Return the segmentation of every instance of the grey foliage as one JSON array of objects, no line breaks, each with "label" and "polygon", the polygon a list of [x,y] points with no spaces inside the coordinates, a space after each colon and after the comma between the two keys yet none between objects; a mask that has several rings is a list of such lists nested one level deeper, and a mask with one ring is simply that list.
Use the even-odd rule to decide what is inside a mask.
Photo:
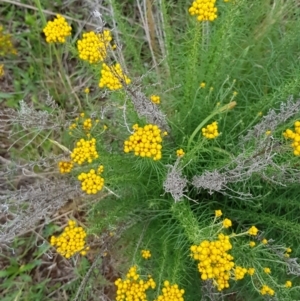
[{"label": "grey foliage", "polygon": [[167,123],[166,116],[166,115],[161,112],[156,104],[152,103],[140,89],[137,85],[134,89],[130,88],[126,89],[128,95],[132,101],[134,106],[135,110],[140,118],[145,117],[148,123],[150,123],[155,124],[161,128],[162,129],[169,131],[169,127]]},{"label": "grey foliage", "polygon": [[50,111],[43,110],[39,110],[35,109],[32,105],[28,105],[24,100],[20,101],[19,106],[20,106],[19,110],[11,109],[4,109],[0,111],[0,132],[7,132],[8,128],[12,134],[12,126],[16,125],[20,125],[24,130],[34,129],[41,130],[56,130],[61,129],[62,126],[66,127],[66,125],[63,112],[58,109],[56,103],[52,98],[48,96],[45,101],[45,105],[49,107]]},{"label": "grey foliage", "polygon": [[278,113],[273,109],[269,110],[268,114],[262,117],[262,121],[257,124],[250,130],[248,132],[245,136],[241,137],[241,144],[245,144],[244,143],[254,139],[260,139],[268,130],[273,131],[278,127],[278,125],[285,122],[290,118],[296,115],[300,110],[300,99],[293,101],[293,97],[291,96],[286,103],[281,103],[280,108]]},{"label": "grey foliage", "polygon": [[0,193],[0,209],[1,219],[3,222],[0,226],[0,243],[7,243],[12,241],[15,237],[33,229],[41,219],[47,220],[49,216],[65,205],[68,200],[76,198],[80,196],[82,192],[79,186],[70,183],[68,180],[57,178],[51,180],[38,178],[30,183],[25,183],[15,190],[7,189],[2,189]]},{"label": "grey foliage", "polygon": [[268,243],[266,246],[270,251],[278,256],[278,258],[285,263],[287,270],[287,274],[298,276],[300,276],[300,264],[296,261],[298,261],[298,258],[294,258],[286,257],[286,248],[285,246],[272,244],[273,241],[274,243],[274,240],[270,239],[269,238]]},{"label": "grey foliage", "polygon": [[[300,172],[289,165],[289,163],[278,163],[276,160],[279,153],[287,151],[285,147],[281,142],[266,134],[266,130],[274,131],[278,125],[299,112],[300,106],[300,99],[295,102],[290,98],[286,103],[282,103],[278,114],[273,110],[270,110],[260,123],[259,123],[243,137],[241,138],[241,142],[238,146],[240,153],[237,157],[232,158],[231,162],[220,168],[212,171],[206,171],[201,175],[195,175],[191,183],[198,189],[206,189],[210,194],[217,192],[242,199],[254,198],[249,192],[234,191],[230,188],[230,184],[235,183],[243,183],[245,185],[253,175],[257,175],[262,179],[266,181],[277,185],[284,186],[288,183],[300,183]],[[247,144],[251,139],[251,144]]]},{"label": "grey foliage", "polygon": [[163,185],[165,192],[167,192],[171,194],[175,201],[176,202],[180,201],[185,195],[184,194],[188,180],[187,181],[186,177],[182,176],[182,171],[178,166],[180,159],[177,159],[177,160],[174,165],[168,165],[169,169],[167,174],[166,179],[163,184]]}]

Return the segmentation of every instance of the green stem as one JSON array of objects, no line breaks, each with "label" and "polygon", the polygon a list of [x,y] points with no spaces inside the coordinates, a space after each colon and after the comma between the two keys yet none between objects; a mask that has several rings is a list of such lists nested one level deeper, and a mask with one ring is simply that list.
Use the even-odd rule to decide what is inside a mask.
[{"label": "green stem", "polygon": [[40,15],[44,24],[42,25],[46,25],[47,22],[44,14],[43,11],[40,1],[41,0],[35,0],[36,5],[38,9]]}]

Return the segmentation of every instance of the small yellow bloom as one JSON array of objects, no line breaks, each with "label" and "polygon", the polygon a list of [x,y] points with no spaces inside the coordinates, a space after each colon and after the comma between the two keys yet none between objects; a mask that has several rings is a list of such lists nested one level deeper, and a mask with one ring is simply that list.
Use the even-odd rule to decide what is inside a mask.
[{"label": "small yellow bloom", "polygon": [[286,251],[287,253],[291,253],[292,251],[292,249],[291,248],[287,248]]},{"label": "small yellow bloom", "polygon": [[262,241],[262,244],[268,244],[268,240],[264,238]]},{"label": "small yellow bloom", "polygon": [[201,82],[200,84],[200,88],[205,88],[206,87],[206,83],[205,82]]},{"label": "small yellow bloom", "polygon": [[253,226],[248,230],[248,234],[254,236],[256,236],[259,230],[254,226]]},{"label": "small yellow bloom", "polygon": [[266,267],[263,269],[266,274],[270,274],[271,272],[270,268]]},{"label": "small yellow bloom", "polygon": [[177,157],[183,157],[185,153],[183,150],[184,149],[179,149],[176,151]]},{"label": "small yellow bloom", "polygon": [[271,131],[269,129],[267,132],[266,130],[266,134],[268,137],[271,133]]},{"label": "small yellow bloom", "polygon": [[293,287],[292,286],[292,282],[290,281],[286,281],[285,286],[287,288]]},{"label": "small yellow bloom", "polygon": [[250,241],[249,243],[250,247],[253,247],[257,244],[253,241]]},{"label": "small yellow bloom", "polygon": [[232,226],[232,221],[229,219],[225,218],[223,222],[223,226],[224,228],[228,228]]},{"label": "small yellow bloom", "polygon": [[90,89],[88,87],[84,89],[84,91],[87,95],[88,94],[90,93]]},{"label": "small yellow bloom", "polygon": [[220,210],[215,210],[215,217],[221,217],[222,215],[222,211]]},{"label": "small yellow bloom", "polygon": [[253,268],[249,268],[248,271],[247,271],[250,276],[251,276],[255,273],[255,269]]},{"label": "small yellow bloom", "polygon": [[143,258],[145,259],[149,259],[151,257],[151,253],[150,250],[142,250],[141,253]]},{"label": "small yellow bloom", "polygon": [[15,55],[17,54],[17,50],[14,48],[10,34],[6,34],[5,35],[3,26],[0,25],[0,57],[3,56],[10,54],[14,54]]},{"label": "small yellow bloom", "polygon": [[150,98],[151,101],[156,104],[160,104],[160,96],[156,95],[151,95]]},{"label": "small yellow bloom", "polygon": [[234,97],[238,95],[238,92],[236,91],[234,91],[233,94]]},{"label": "small yellow bloom", "polygon": [[263,114],[264,113],[260,111],[260,113],[259,111],[257,115],[261,117]]}]

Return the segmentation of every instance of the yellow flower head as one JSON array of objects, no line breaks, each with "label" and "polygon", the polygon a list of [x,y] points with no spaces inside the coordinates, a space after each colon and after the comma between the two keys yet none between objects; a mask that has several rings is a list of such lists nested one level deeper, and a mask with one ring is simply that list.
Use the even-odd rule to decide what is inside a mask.
[{"label": "yellow flower head", "polygon": [[46,42],[49,43],[65,43],[67,37],[71,35],[71,31],[72,29],[66,21],[66,19],[62,16],[58,14],[57,14],[55,19],[53,21],[49,21],[43,31],[46,37]]},{"label": "yellow flower head", "polygon": [[193,15],[197,16],[197,20],[200,21],[214,21],[217,17],[217,9],[215,5],[216,0],[208,0],[210,1],[204,0],[197,0],[192,3],[192,5],[189,9],[189,11],[190,15],[195,16]]},{"label": "yellow flower head", "polygon": [[263,286],[260,291],[261,294],[264,295],[268,295],[266,294],[273,296],[275,293],[275,291],[268,286],[267,285],[263,285]]},{"label": "yellow flower head", "polygon": [[292,286],[292,282],[290,281],[286,281],[285,286],[287,288],[293,287]]},{"label": "yellow flower head", "polygon": [[[98,173],[98,175],[94,169],[92,169],[87,173],[82,173],[78,176],[78,180],[81,181],[81,189],[87,193],[88,194],[95,194],[101,190],[103,190],[102,189],[104,185],[104,180]],[[99,167],[98,170],[99,172]]]},{"label": "yellow flower head", "polygon": [[[0,57],[9,54],[17,54],[17,52],[12,43],[11,35],[10,34],[6,34],[5,35],[3,26],[0,26]],[[3,69],[3,64],[2,66],[2,71]]]},{"label": "yellow flower head", "polygon": [[[211,241],[206,240],[202,241],[199,245],[192,245],[189,250],[192,252],[191,257],[199,262],[198,269],[201,275],[202,280],[212,279],[218,290],[222,290],[229,287],[229,279],[232,274],[231,269],[232,271],[235,265],[233,261],[234,257],[230,255],[227,251],[231,250],[232,246],[230,242],[230,237],[221,233],[220,233],[217,240]],[[236,267],[238,268],[234,271],[236,278],[242,279],[247,270],[241,267]]]},{"label": "yellow flower head", "polygon": [[200,88],[205,88],[206,87],[206,83],[205,82],[201,82],[200,84]]},{"label": "yellow flower head", "polygon": [[218,128],[218,124],[216,121],[208,125],[206,126],[208,127],[202,128],[202,132],[203,136],[207,138],[208,139],[213,139],[217,137],[218,136],[219,136]]},{"label": "yellow flower head", "polygon": [[73,167],[73,163],[68,161],[60,161],[58,164],[59,169],[61,174],[68,173],[70,173]]},{"label": "yellow flower head", "polygon": [[160,96],[156,95],[151,95],[150,98],[151,101],[156,104],[160,104]]},{"label": "yellow flower head", "polygon": [[71,158],[73,162],[75,162],[80,165],[86,161],[91,164],[93,160],[98,158],[99,156],[96,149],[96,139],[94,138],[88,139],[86,140],[82,138],[76,143],[76,147],[73,150],[71,154]]},{"label": "yellow flower head", "polygon": [[84,91],[87,95],[88,94],[90,93],[90,89],[88,87],[84,89]]},{"label": "yellow flower head", "polygon": [[250,241],[249,244],[250,247],[253,247],[257,244],[253,241]]},{"label": "yellow flower head", "polygon": [[153,124],[149,124],[143,127],[139,127],[137,123],[133,127],[134,132],[124,143],[124,153],[134,152],[134,156],[153,158],[154,161],[162,159],[162,135],[161,131],[158,126]]},{"label": "yellow flower head", "polygon": [[179,149],[176,151],[177,157],[183,157],[185,155],[185,151],[184,153],[183,149]]},{"label": "yellow flower head", "polygon": [[263,269],[266,274],[270,274],[271,272],[270,268],[266,267]]},{"label": "yellow flower head", "polygon": [[255,269],[253,268],[249,268],[248,271],[247,271],[250,276],[251,276],[255,273]]},{"label": "yellow flower head", "polygon": [[222,211],[220,210],[215,210],[215,217],[221,217],[222,215]]},{"label": "yellow flower head", "polygon": [[240,266],[236,266],[236,269],[235,267],[234,272],[235,280],[239,280],[243,279],[246,273],[248,272],[247,269]]},{"label": "yellow flower head", "polygon": [[287,248],[286,251],[287,253],[291,253],[292,251],[292,249],[291,248]]},{"label": "yellow flower head", "polygon": [[150,250],[143,250],[142,249],[141,254],[144,259],[149,259],[151,257],[151,253]]},{"label": "yellow flower head", "polygon": [[82,39],[77,41],[77,47],[79,54],[80,59],[87,61],[92,64],[104,61],[107,56],[108,49],[113,49],[117,46],[110,46],[112,39],[111,33],[109,30],[105,30],[101,33],[96,33],[92,31],[90,32],[84,33]]},{"label": "yellow flower head", "polygon": [[268,244],[268,240],[264,238],[262,241],[262,244]]},{"label": "yellow flower head", "polygon": [[82,227],[77,227],[75,221],[69,220],[68,222],[68,226],[66,226],[63,232],[58,236],[51,236],[50,240],[50,244],[55,247],[57,252],[61,255],[68,259],[69,258],[77,253],[79,253],[84,256],[90,248],[85,246],[85,239],[87,235],[85,231]]},{"label": "yellow flower head", "polygon": [[223,222],[223,226],[224,228],[228,228],[232,226],[232,223],[230,219],[225,218]]},{"label": "yellow flower head", "polygon": [[101,72],[101,76],[99,84],[99,87],[102,88],[106,87],[111,90],[116,90],[120,89],[124,86],[122,85],[127,85],[131,83],[131,81],[123,72],[121,67],[118,63],[113,66],[109,66],[104,63],[103,63]]},{"label": "yellow flower head", "polygon": [[248,234],[254,236],[256,236],[259,230],[254,226],[253,226],[248,230]]}]

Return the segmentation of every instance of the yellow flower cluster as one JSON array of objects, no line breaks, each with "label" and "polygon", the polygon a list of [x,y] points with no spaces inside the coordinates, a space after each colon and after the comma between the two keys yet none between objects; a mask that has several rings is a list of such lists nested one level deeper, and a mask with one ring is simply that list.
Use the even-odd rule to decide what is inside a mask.
[{"label": "yellow flower cluster", "polygon": [[113,66],[109,66],[104,63],[103,63],[99,85],[100,88],[103,88],[107,86],[108,89],[113,90],[117,90],[122,88],[124,84],[128,85],[129,83],[130,85],[131,81],[123,72],[120,65],[118,63]]},{"label": "yellow flower cluster", "polygon": [[201,274],[201,279],[204,280],[210,279],[214,279],[217,286],[218,290],[221,290],[229,287],[230,271],[234,266],[233,258],[234,257],[227,253],[232,247],[229,237],[221,233],[216,241],[211,241],[205,240],[201,242],[199,246],[193,244],[190,249],[192,252],[192,257],[200,262],[198,265],[198,269]]},{"label": "yellow flower cluster", "polygon": [[158,298],[153,301],[184,301],[183,294],[186,292],[182,289],[179,289],[178,285],[177,284],[173,285],[170,285],[169,281],[165,280],[167,281],[164,281],[164,289],[163,287],[162,292],[163,294],[158,296]]},{"label": "yellow flower cluster", "polygon": [[5,35],[3,26],[0,26],[0,57],[9,54],[17,54],[17,52],[12,43],[11,36],[10,34],[6,34]]},{"label": "yellow flower cluster", "polygon": [[218,135],[219,137],[218,129],[218,125],[216,121],[211,124],[207,125],[207,127],[206,128],[202,128],[202,132],[203,136],[207,138],[208,139],[213,139],[217,137]]},{"label": "yellow flower cluster", "polygon": [[263,286],[260,291],[261,294],[264,295],[268,294],[272,296],[275,294],[274,290],[269,287],[270,286],[264,285]]},{"label": "yellow flower cluster", "polygon": [[156,104],[160,104],[160,96],[155,95],[151,95],[150,98],[151,101]]},{"label": "yellow flower cluster", "polygon": [[95,123],[97,124],[99,121],[98,119],[94,121],[90,118],[85,118],[85,113],[80,113],[80,116],[75,118],[76,122],[77,123],[72,123],[69,127],[70,132],[68,133],[71,134],[72,134],[72,131],[78,127],[78,126],[83,128],[83,130],[87,133],[90,131]]},{"label": "yellow flower cluster", "polygon": [[75,254],[79,252],[80,252],[81,255],[86,255],[86,254],[89,249],[89,247],[85,247],[85,243],[86,233],[82,227],[77,227],[75,221],[70,220],[67,227],[66,227],[61,235],[57,237],[53,236],[51,236],[50,240],[50,244],[55,247],[57,248],[57,252],[66,258],[69,258]]},{"label": "yellow flower cluster", "polygon": [[97,159],[99,156],[96,149],[96,140],[97,139],[93,138],[89,140],[86,140],[82,138],[81,140],[76,143],[76,147],[73,150],[71,154],[72,161],[77,163],[80,165],[87,161],[90,163],[94,160],[92,159]]},{"label": "yellow flower cluster", "polygon": [[254,236],[256,236],[259,230],[254,226],[253,226],[248,230],[248,234]]},{"label": "yellow flower cluster", "polygon": [[183,149],[179,149],[176,151],[177,157],[183,157],[185,155],[185,151],[184,153]]},{"label": "yellow flower cluster", "polygon": [[161,151],[162,147],[161,142],[162,142],[161,131],[156,125],[149,124],[143,127],[139,127],[137,123],[133,126],[134,132],[129,138],[129,139],[124,142],[124,152],[129,153],[130,151],[134,151],[134,154],[137,156],[153,158],[153,160],[160,160],[162,156]]},{"label": "yellow flower cluster", "polygon": [[270,274],[271,272],[270,268],[266,267],[263,269],[266,274]]},{"label": "yellow flower cluster", "polygon": [[46,42],[49,43],[65,43],[67,37],[71,35],[71,30],[72,30],[71,26],[67,23],[65,18],[61,15],[57,14],[55,19],[53,21],[49,21],[43,31],[46,37]]},{"label": "yellow flower cluster", "polygon": [[296,121],[294,124],[295,130],[295,132],[289,129],[286,130],[283,134],[283,135],[286,139],[290,139],[293,141],[291,145],[293,147],[294,151],[295,152],[293,152],[295,156],[300,156],[300,121]]},{"label": "yellow flower cluster", "polygon": [[83,129],[87,131],[89,131],[92,127],[92,122],[91,118],[88,118],[84,120],[83,125]]},{"label": "yellow flower cluster", "polygon": [[286,281],[285,286],[287,288],[293,287],[292,286],[292,282],[290,281]]},{"label": "yellow flower cluster", "polygon": [[92,64],[104,61],[107,56],[107,52],[109,47],[112,49],[116,48],[116,45],[110,46],[110,43],[112,40],[111,32],[109,30],[105,30],[101,33],[96,33],[92,31],[90,32],[84,33],[82,39],[77,41],[77,47],[79,54],[80,59],[85,60]]},{"label": "yellow flower cluster", "polygon": [[78,180],[82,182],[82,184],[81,189],[87,193],[88,194],[95,194],[103,188],[104,184],[104,180],[100,175],[96,174],[95,170],[93,169],[92,169],[87,173],[82,173],[78,176]]},{"label": "yellow flower cluster", "polygon": [[0,64],[0,79],[5,75],[4,66],[3,64]]},{"label": "yellow flower cluster", "polygon": [[124,281],[120,278],[115,281],[115,285],[117,286],[117,292],[116,301],[147,301],[147,297],[145,292],[150,288],[154,289],[157,286],[151,276],[147,281],[141,280],[139,280],[139,274],[137,274],[137,270],[136,266],[132,266],[129,270]]},{"label": "yellow flower cluster", "polygon": [[58,164],[59,170],[61,174],[68,173],[70,173],[73,167],[73,162],[65,161],[60,161]]},{"label": "yellow flower cluster", "polygon": [[240,280],[244,278],[245,274],[247,274],[248,270],[247,272],[247,269],[240,266],[236,266],[236,269],[235,267],[234,272],[235,280]]},{"label": "yellow flower cluster", "polygon": [[142,249],[141,254],[144,259],[149,259],[151,257],[151,253],[150,250],[143,250]]},{"label": "yellow flower cluster", "polygon": [[196,15],[198,21],[214,21],[217,17],[217,9],[215,5],[216,1],[217,0],[197,0],[193,2],[191,7],[189,8],[189,12],[192,16]]}]

